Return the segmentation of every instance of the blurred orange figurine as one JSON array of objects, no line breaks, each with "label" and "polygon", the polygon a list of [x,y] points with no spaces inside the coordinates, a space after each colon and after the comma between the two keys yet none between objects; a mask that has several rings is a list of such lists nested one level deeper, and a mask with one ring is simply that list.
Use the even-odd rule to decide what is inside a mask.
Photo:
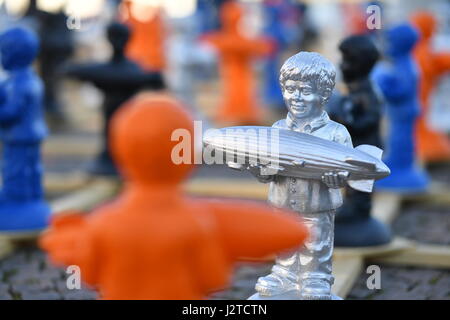
[{"label": "blurred orange figurine", "polygon": [[127,24],[131,31],[131,36],[126,49],[126,56],[137,63],[146,70],[151,71],[162,71],[165,66],[164,38],[165,33],[161,8],[131,0],[123,0],[121,8],[121,19],[123,23]]},{"label": "blurred orange figurine", "polygon": [[112,124],[112,151],[125,179],[124,189],[117,199],[88,215],[68,214],[54,217],[50,229],[40,238],[40,246],[48,252],[52,261],[59,264],[80,266],[82,280],[97,287],[102,299],[200,299],[212,291],[225,288],[235,261],[240,257],[261,257],[285,249],[301,245],[307,236],[306,228],[299,219],[264,205],[243,201],[225,201],[190,198],[182,193],[181,183],[192,172],[193,164],[174,164],[171,158],[172,149],[180,142],[170,139],[175,129],[186,129],[193,137],[193,121],[182,106],[167,96],[146,94],[139,95],[129,102],[115,114]]},{"label": "blurred orange figurine", "polygon": [[261,120],[262,116],[260,107],[258,107],[255,93],[254,76],[251,64],[252,60],[258,56],[268,55],[272,49],[272,43],[266,38],[251,39],[242,34],[240,23],[243,15],[243,8],[237,3],[232,0],[223,4],[220,11],[220,16],[223,30],[205,35],[203,39],[208,42],[217,49],[220,57],[220,71],[223,85],[222,102],[216,115],[216,120],[223,124],[233,124],[237,125],[252,124],[258,124]]},{"label": "blurred orange figurine", "polygon": [[414,56],[421,71],[420,96],[422,111],[417,124],[417,145],[419,157],[426,162],[437,162],[450,160],[450,141],[446,135],[432,130],[427,124],[427,115],[429,111],[429,102],[431,93],[439,78],[446,72],[450,72],[450,53],[441,53],[433,52],[431,41],[436,28],[436,20],[430,13],[424,12],[418,12],[412,16],[411,20],[414,26],[419,30],[421,37],[419,42],[414,49]]}]

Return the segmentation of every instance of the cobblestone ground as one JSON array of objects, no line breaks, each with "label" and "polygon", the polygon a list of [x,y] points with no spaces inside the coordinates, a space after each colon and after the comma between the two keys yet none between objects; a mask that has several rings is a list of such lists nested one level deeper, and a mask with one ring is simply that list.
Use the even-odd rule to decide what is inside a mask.
[{"label": "cobblestone ground", "polygon": [[[66,286],[67,275],[64,269],[56,268],[48,263],[44,253],[32,245],[26,245],[0,260],[0,299],[96,299],[96,293],[86,288],[79,290],[69,290]],[[443,299],[450,300],[450,270],[444,270],[429,268],[404,267],[381,265],[381,290],[369,290],[365,284],[368,276],[363,271],[346,299]],[[420,241],[426,243],[443,244],[450,245],[450,208],[446,207],[433,206],[428,204],[409,204],[403,208],[400,216],[393,222],[392,229],[396,235]],[[254,293],[254,285],[258,277],[265,275],[270,272],[271,264],[264,263],[238,264],[231,286],[227,290],[213,294],[210,298],[215,299],[245,299]],[[447,182],[444,175],[435,174],[441,177],[441,181]]]}]

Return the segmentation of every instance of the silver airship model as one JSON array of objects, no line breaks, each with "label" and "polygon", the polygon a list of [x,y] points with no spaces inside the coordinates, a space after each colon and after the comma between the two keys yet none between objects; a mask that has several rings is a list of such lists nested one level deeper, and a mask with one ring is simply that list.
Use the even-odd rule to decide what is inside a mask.
[{"label": "silver airship model", "polygon": [[335,142],[304,133],[283,129],[258,126],[237,126],[206,131],[203,140],[204,147],[215,153],[215,160],[218,152],[221,158],[229,167],[237,169],[247,169],[251,166],[260,168],[260,175],[277,175],[307,179],[321,180],[324,173],[333,171],[345,176],[347,184],[354,189],[364,192],[371,192],[375,181],[390,175],[390,170],[381,160],[383,150],[371,145],[360,145],[355,148],[351,148]]}]

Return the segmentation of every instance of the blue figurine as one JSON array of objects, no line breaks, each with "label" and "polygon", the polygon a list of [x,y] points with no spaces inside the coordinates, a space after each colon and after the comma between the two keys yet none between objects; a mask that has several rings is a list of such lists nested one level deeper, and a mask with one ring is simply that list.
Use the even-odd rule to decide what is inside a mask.
[{"label": "blue figurine", "polygon": [[43,116],[42,104],[43,96],[43,85],[30,66],[38,53],[39,43],[37,36],[31,31],[21,28],[12,28],[0,35],[0,48],[1,64],[9,77],[0,86],[0,129],[3,146],[3,156],[2,171],[3,187],[0,194],[0,231],[11,232],[31,232],[40,230],[46,227],[50,213],[50,209],[44,198],[42,182],[42,169],[40,151],[41,142],[47,135],[47,129]]},{"label": "blue figurine", "polygon": [[279,81],[280,59],[284,49],[286,49],[289,40],[282,21],[282,17],[283,9],[280,4],[267,2],[264,7],[266,25],[264,29],[264,34],[272,39],[272,41],[276,44],[276,48],[268,58],[264,66],[264,92],[264,99],[267,104],[275,109],[285,113],[285,106]]},{"label": "blue figurine", "polygon": [[417,193],[426,191],[429,184],[429,178],[423,169],[416,163],[414,129],[416,121],[420,111],[418,97],[418,83],[419,77],[418,70],[411,56],[411,52],[418,39],[418,34],[414,28],[408,24],[401,24],[390,29],[384,34],[385,48],[385,54],[388,61],[377,66],[374,71],[373,77],[384,95],[386,102],[386,111],[389,122],[389,131],[386,143],[386,157],[384,161],[391,170],[391,175],[376,183],[376,189],[401,193]]}]

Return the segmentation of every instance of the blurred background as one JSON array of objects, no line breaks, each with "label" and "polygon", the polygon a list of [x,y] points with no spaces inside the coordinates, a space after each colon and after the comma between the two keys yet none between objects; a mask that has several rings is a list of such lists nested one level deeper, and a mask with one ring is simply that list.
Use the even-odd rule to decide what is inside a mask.
[{"label": "blurred background", "polygon": [[[193,115],[194,119],[202,121],[203,129],[233,125],[271,125],[287,114],[278,83],[278,72],[285,59],[300,51],[314,51],[322,54],[337,66],[336,92],[347,92],[338,67],[342,59],[337,45],[348,35],[365,34],[372,38],[384,58],[383,32],[396,24],[409,21],[412,15],[419,11],[427,11],[436,19],[436,29],[430,43],[432,50],[450,55],[450,0],[391,0],[387,1],[327,0],[311,1],[289,0],[237,0],[242,9],[238,19],[227,16],[220,9],[225,0],[0,0],[0,32],[19,25],[34,30],[40,38],[40,52],[34,66],[45,85],[44,108],[50,135],[43,147],[46,194],[49,201],[57,201],[74,191],[83,189],[87,181],[99,176],[112,177],[115,173],[91,170],[93,160],[105,144],[105,104],[130,98],[138,91],[118,92],[89,77],[70,75],[75,67],[109,62],[113,74],[125,86],[132,76],[114,73],[114,57],[118,49],[111,45],[114,39],[108,38],[108,27],[113,21],[128,25],[130,36],[124,50],[126,58],[137,64],[143,72],[161,74],[166,86],[164,90],[177,97]],[[431,178],[430,188],[419,194],[395,193],[403,202],[392,222],[393,234],[432,244],[450,245],[450,157],[432,161],[417,156],[417,165],[426,169]],[[41,251],[28,243],[0,260],[0,299],[93,299],[96,294],[88,289],[73,291],[65,289],[64,272],[49,265]],[[383,271],[384,290],[373,292],[365,287],[365,273],[357,279],[348,296],[354,299],[450,299],[450,273],[447,269],[388,266]],[[224,166],[201,165],[192,179],[190,190],[193,194],[249,198],[264,201],[266,189],[262,189],[247,172],[234,172]],[[422,113],[428,127],[446,138],[450,138],[450,67],[434,82],[427,111]],[[268,264],[244,265],[239,267],[232,287],[225,292],[217,294],[216,298],[244,299],[251,294],[257,277],[268,272]],[[230,58],[223,43],[228,35],[235,46],[242,46],[241,56]],[[389,140],[388,121],[384,113],[382,124],[384,141]],[[0,81],[8,76],[0,67]],[[106,199],[94,199],[91,207]],[[239,180],[243,189],[235,188]],[[158,90],[150,85],[146,90]],[[83,197],[71,201],[85,201]]]}]

